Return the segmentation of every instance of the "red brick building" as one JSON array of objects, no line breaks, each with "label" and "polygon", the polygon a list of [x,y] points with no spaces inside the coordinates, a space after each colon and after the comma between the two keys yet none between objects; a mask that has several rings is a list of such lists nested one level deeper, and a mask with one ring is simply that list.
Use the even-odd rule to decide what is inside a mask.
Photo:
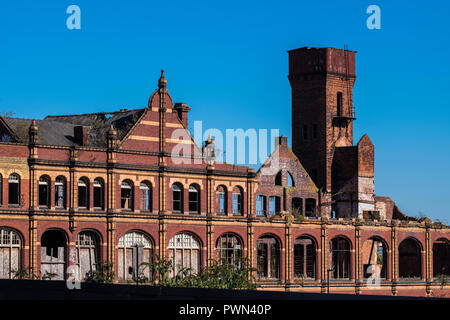
[{"label": "red brick building", "polygon": [[[177,268],[190,267],[195,271],[220,258],[231,261],[240,256],[245,256],[256,269],[260,289],[320,292],[369,293],[396,295],[440,295],[449,293],[449,286],[443,285],[442,274],[450,275],[450,228],[429,220],[417,221],[402,214],[390,198],[374,196],[374,147],[366,135],[353,147],[352,124],[355,118],[352,100],[352,89],[355,78],[355,53],[331,48],[302,48],[289,52],[289,78],[292,87],[293,151],[288,147],[286,137],[279,137],[276,150],[256,174],[252,168],[215,162],[213,158],[213,141],[208,140],[200,151],[187,130],[189,107],[183,103],[173,103],[163,73],[145,108],[113,112],[46,117],[43,121],[0,117],[0,233],[0,278],[11,278],[16,270],[28,268],[35,274],[57,273],[57,279],[64,279],[69,266],[76,265],[83,277],[101,261],[113,262],[118,283],[132,278],[131,269],[155,255],[174,259]],[[381,284],[372,290],[366,284],[371,270],[379,268]]]}]

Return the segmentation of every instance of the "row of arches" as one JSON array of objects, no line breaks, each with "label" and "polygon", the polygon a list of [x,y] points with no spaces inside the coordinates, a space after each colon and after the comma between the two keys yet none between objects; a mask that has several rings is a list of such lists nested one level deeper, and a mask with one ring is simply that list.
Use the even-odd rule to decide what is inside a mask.
[{"label": "row of arches", "polygon": [[[117,244],[117,276],[119,281],[131,280],[135,269],[144,262],[151,262],[155,247],[153,239],[144,232],[136,230],[127,233],[120,237]],[[67,263],[67,241],[65,233],[58,229],[50,229],[43,233],[41,240],[41,274],[49,273],[57,275],[54,279],[64,280]],[[194,273],[200,270],[202,262],[202,244],[200,238],[189,232],[182,232],[173,236],[168,243],[168,257],[173,260],[176,273],[183,268],[190,268]],[[256,239],[256,267],[259,280],[279,280],[281,273],[281,241],[276,235],[265,234]],[[293,270],[294,278],[315,280],[319,272],[318,265],[320,257],[315,237],[304,235],[295,239],[293,245]],[[70,262],[77,266],[82,280],[95,268],[101,259],[100,252],[102,241],[100,234],[93,230],[83,230],[78,233],[75,243],[75,260]],[[21,265],[21,252],[23,245],[22,237],[17,231],[7,228],[0,228],[0,278],[12,278],[15,271],[19,270]],[[381,279],[388,279],[388,247],[382,238],[372,237],[363,243],[362,252],[362,259],[365,279],[370,276],[375,267]],[[401,279],[420,279],[422,275],[422,249],[420,244],[415,238],[407,238],[400,243],[398,249],[398,272]],[[331,278],[340,280],[351,279],[351,241],[345,237],[338,236],[330,240],[329,255]],[[242,238],[236,234],[227,232],[220,235],[215,242],[216,260],[229,263],[237,263],[244,254],[244,243]],[[450,275],[450,240],[441,237],[433,243],[433,276]],[[152,276],[147,268],[143,273],[149,280]]]}]

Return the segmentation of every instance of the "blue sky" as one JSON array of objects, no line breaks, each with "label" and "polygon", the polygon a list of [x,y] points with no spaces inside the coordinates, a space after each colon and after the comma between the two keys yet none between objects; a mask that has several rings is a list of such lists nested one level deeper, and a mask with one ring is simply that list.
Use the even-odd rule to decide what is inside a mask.
[{"label": "blue sky", "polygon": [[[278,128],[282,135],[291,136],[290,93],[287,50],[305,46],[329,46],[342,48],[346,44],[357,53],[357,79],[354,91],[354,102],[358,118],[355,123],[355,141],[367,132],[375,145],[376,195],[390,195],[406,214],[415,215],[421,212],[433,218],[450,221],[449,181],[450,131],[450,103],[447,94],[450,90],[448,53],[450,49],[448,15],[450,3],[442,1],[425,2],[401,1],[170,1],[74,1],[1,1],[0,10],[0,111],[14,111],[17,117],[42,118],[46,115],[106,111],[145,106],[149,96],[155,88],[161,67],[165,69],[170,93],[176,102],[186,102],[191,108],[189,120],[203,120],[203,128],[267,128]],[[81,9],[81,30],[67,30],[66,25],[66,7],[76,3]],[[376,3],[381,9],[381,30],[369,30],[366,26],[366,7]]]}]

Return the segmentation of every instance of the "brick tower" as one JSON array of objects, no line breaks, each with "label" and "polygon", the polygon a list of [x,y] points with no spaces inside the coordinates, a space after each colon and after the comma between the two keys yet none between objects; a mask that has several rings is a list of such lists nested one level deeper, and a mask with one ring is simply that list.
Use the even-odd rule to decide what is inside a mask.
[{"label": "brick tower", "polygon": [[[331,213],[331,204],[333,199],[333,211],[336,203],[337,194],[341,194],[341,188],[351,180],[358,177],[360,171],[358,157],[358,146],[353,147],[353,121],[355,117],[353,105],[353,88],[355,80],[355,51],[351,51],[332,48],[316,48],[305,47],[289,51],[289,79],[292,90],[292,136],[293,150],[315,183],[324,193],[328,200],[330,206],[324,208],[325,212]],[[346,213],[336,214],[345,216],[356,215],[357,208],[358,190],[349,191],[348,185],[346,191],[350,200]],[[334,165],[336,148],[340,148],[339,166]],[[342,160],[348,160],[348,165],[340,166]],[[348,198],[344,197],[346,203]],[[332,170],[338,167],[339,170]]]}]

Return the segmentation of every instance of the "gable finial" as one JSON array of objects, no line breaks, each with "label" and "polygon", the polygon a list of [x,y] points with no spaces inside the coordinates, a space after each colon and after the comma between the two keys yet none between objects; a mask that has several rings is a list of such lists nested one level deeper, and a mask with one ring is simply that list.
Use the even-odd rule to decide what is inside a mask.
[{"label": "gable finial", "polygon": [[161,71],[161,75],[158,82],[158,87],[161,89],[166,89],[167,85],[167,81],[164,75],[164,71],[163,68]]}]

